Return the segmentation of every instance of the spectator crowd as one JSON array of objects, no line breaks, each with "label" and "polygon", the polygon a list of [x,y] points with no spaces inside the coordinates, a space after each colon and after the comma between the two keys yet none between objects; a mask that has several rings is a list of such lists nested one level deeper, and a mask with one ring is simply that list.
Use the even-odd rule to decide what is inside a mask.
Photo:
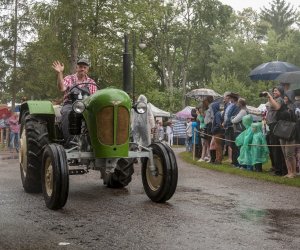
[{"label": "spectator crowd", "polygon": [[[269,170],[272,175],[281,176],[288,178],[293,178],[299,175],[300,155],[299,137],[300,107],[300,97],[294,95],[294,92],[288,89],[288,84],[283,84],[273,88],[271,94],[267,92],[260,93],[263,99],[265,97],[267,110],[262,115],[262,121],[256,121],[247,109],[246,100],[233,92],[225,92],[222,98],[214,100],[212,96],[207,96],[191,113],[192,119],[188,119],[186,123],[186,150],[190,152],[194,152],[196,158],[199,158],[198,162],[208,162],[215,165],[221,165],[224,161],[224,156],[228,156],[226,161],[230,163],[233,167],[250,171],[262,172],[262,165],[270,159],[271,163],[271,169]],[[283,123],[289,131],[295,126],[295,130],[288,139],[280,127]]]}]

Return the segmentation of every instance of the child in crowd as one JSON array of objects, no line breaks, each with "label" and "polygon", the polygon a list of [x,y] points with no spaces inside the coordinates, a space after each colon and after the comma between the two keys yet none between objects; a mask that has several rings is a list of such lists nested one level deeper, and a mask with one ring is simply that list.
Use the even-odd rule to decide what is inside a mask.
[{"label": "child in crowd", "polygon": [[252,123],[251,127],[253,134],[252,138],[251,147],[252,164],[257,172],[262,172],[262,164],[268,161],[269,150],[268,149],[266,139],[262,131],[262,125],[259,121],[258,123]]},{"label": "child in crowd", "polygon": [[9,125],[10,129],[10,142],[9,147],[11,152],[12,152],[14,148],[15,148],[18,153],[19,149],[19,139],[20,141],[19,134],[20,128],[19,121],[19,117],[17,113],[13,113],[11,117],[8,120]]},{"label": "child in crowd", "polygon": [[210,157],[210,153],[209,142],[207,138],[207,135],[202,134],[201,132],[205,132],[206,125],[204,121],[205,115],[203,111],[204,110],[200,108],[199,110],[199,114],[197,118],[199,120],[200,124],[200,138],[202,146],[201,158],[198,161],[198,162],[209,161]]},{"label": "child in crowd", "polygon": [[158,137],[159,141],[163,141],[164,139],[164,129],[163,124],[160,120],[159,122],[158,133]]},{"label": "child in crowd", "polygon": [[169,122],[166,128],[166,132],[168,141],[168,144],[171,148],[173,145],[173,126],[171,122]]},{"label": "child in crowd", "polygon": [[251,128],[252,122],[253,124],[253,119],[252,115],[248,114],[242,118],[242,123],[246,129],[238,135],[238,136],[235,141],[236,145],[240,148],[240,153],[238,158],[238,162],[241,167],[239,168],[243,169],[247,169],[249,170],[253,169],[252,162],[251,148],[249,145],[252,141],[253,133]]},{"label": "child in crowd", "polygon": [[192,122],[190,118],[188,118],[186,128],[186,150],[187,152],[191,152],[192,150]]},{"label": "child in crowd", "polygon": [[198,124],[196,120],[197,119],[193,117],[192,120],[192,149],[194,153],[195,151],[195,157],[199,158],[200,156],[199,141],[199,137]]}]

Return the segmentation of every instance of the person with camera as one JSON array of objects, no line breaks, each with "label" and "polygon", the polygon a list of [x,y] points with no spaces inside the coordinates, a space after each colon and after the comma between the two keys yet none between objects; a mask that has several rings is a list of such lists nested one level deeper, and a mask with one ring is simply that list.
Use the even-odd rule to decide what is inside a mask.
[{"label": "person with camera", "polygon": [[95,81],[87,75],[89,70],[90,64],[87,59],[78,59],[76,67],[76,73],[74,74],[63,77],[64,64],[59,61],[53,61],[52,67],[57,74],[57,86],[60,91],[64,93],[64,97],[63,106],[61,112],[62,116],[61,120],[63,137],[64,137],[66,147],[71,147],[70,143],[71,137],[69,131],[69,114],[72,108],[72,102],[70,98],[69,91],[72,86],[82,83],[79,87],[86,88],[89,93],[91,94],[95,93],[97,89],[96,86],[91,84],[86,86],[83,84],[91,83],[95,84]]},{"label": "person with camera", "polygon": [[[268,142],[270,145],[281,145],[278,137],[274,135],[274,129],[276,125],[279,120],[279,112],[284,109],[285,105],[283,100],[284,90],[282,86],[278,86],[273,88],[273,96],[268,92],[263,92],[258,95],[261,97],[267,97],[270,108],[268,112],[267,111],[266,122],[270,129],[268,138]],[[276,146],[272,147],[272,146],[270,148],[273,165],[273,169],[274,173],[273,174],[277,176],[283,176],[287,174],[287,171],[284,156],[281,147]]]}]

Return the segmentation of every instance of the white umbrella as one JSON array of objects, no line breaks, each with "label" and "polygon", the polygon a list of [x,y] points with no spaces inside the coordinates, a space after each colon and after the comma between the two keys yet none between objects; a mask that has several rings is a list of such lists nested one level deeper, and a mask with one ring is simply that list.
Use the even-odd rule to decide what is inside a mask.
[{"label": "white umbrella", "polygon": [[191,91],[186,94],[187,97],[195,98],[197,100],[204,100],[206,97],[211,96],[215,99],[222,97],[222,96],[213,90],[212,89],[204,88],[198,88],[200,89],[195,89]]}]

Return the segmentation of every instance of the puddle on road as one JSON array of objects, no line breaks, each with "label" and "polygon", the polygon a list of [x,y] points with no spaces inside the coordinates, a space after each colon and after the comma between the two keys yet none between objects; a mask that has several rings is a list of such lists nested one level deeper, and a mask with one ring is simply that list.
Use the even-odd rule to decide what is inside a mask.
[{"label": "puddle on road", "polygon": [[[300,209],[250,209],[246,209],[246,210],[240,214],[241,218],[250,222],[259,223],[270,227],[267,228],[267,233],[272,234],[277,233],[280,235],[284,234],[290,237],[300,237]],[[275,240],[279,240],[278,238],[274,239]]]},{"label": "puddle on road", "polygon": [[268,219],[272,221],[276,224],[278,224],[275,222],[282,221],[288,221],[293,220],[295,223],[295,221],[299,221],[299,226],[300,224],[300,209],[290,210],[285,209],[287,210],[281,209],[283,210],[275,209],[254,209],[248,208],[250,209],[247,209],[239,215],[243,218],[250,221],[256,221],[262,219]]},{"label": "puddle on road", "polygon": [[249,221],[259,221],[267,215],[267,211],[265,210],[250,209],[252,208],[248,209],[245,210],[247,211],[245,211],[240,214],[241,218]]},{"label": "puddle on road", "polygon": [[268,230],[270,234],[271,233],[274,233],[285,234],[291,237],[291,236],[300,237],[300,209],[288,209],[284,210],[274,209],[270,209],[265,211],[267,211],[266,221],[271,227],[272,228]]}]

